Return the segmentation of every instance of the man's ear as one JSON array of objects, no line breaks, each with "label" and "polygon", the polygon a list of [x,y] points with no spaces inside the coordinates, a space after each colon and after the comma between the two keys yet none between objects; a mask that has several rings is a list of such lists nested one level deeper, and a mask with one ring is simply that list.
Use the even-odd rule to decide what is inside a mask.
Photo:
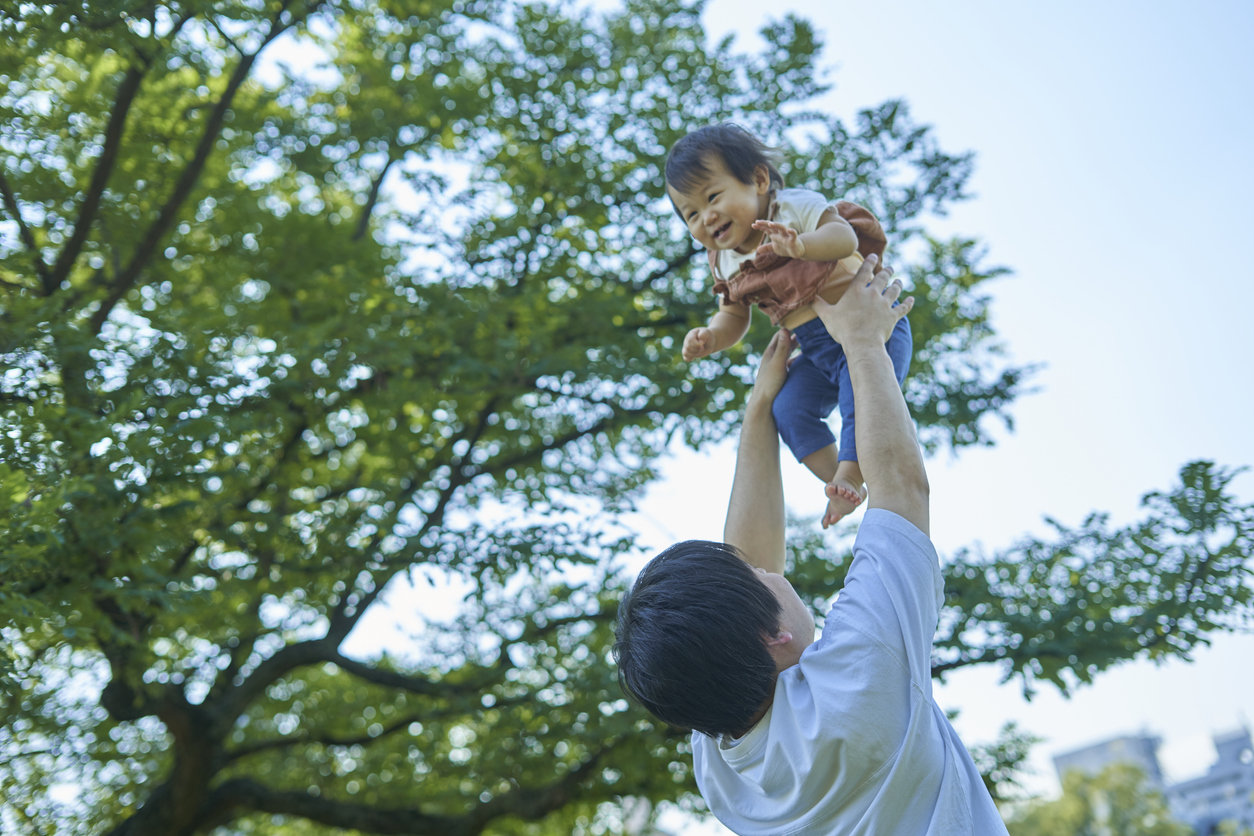
[{"label": "man's ear", "polygon": [[779,631],[767,638],[767,647],[787,644],[792,641],[793,637],[791,633],[787,631]]}]

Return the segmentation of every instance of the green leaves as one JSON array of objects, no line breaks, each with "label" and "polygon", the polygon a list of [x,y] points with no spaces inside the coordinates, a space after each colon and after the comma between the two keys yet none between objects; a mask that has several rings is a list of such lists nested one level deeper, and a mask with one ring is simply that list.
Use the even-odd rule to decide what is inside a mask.
[{"label": "green leaves", "polygon": [[[5,275],[3,490],[17,501],[3,534],[3,615],[15,647],[4,668],[19,722],[84,731],[63,755],[45,762],[18,748],[4,795],[19,798],[71,760],[77,763],[78,806],[32,810],[29,820],[95,829],[121,822],[136,832],[199,832],[267,810],[336,827],[403,816],[441,833],[597,816],[618,795],[667,796],[690,786],[687,766],[657,770],[677,740],[625,706],[607,661],[614,585],[607,568],[632,542],[605,534],[597,514],[628,506],[678,427],[695,440],[727,432],[748,378],[743,350],[690,376],[673,339],[711,304],[703,277],[688,270],[693,250],[658,207],[660,159],[684,126],[671,117],[680,89],[693,113],[728,114],[726,99],[771,106],[805,90],[788,87],[815,59],[805,26],[793,21],[770,36],[788,62],[763,98],[726,57],[706,54],[697,6],[649,1],[600,19],[539,4],[257,4],[70,10],[13,21],[0,149],[6,212]],[[455,629],[415,612],[404,623],[421,635],[412,654],[340,650],[386,593],[424,576],[465,585]],[[81,701],[23,690],[54,672],[85,679]],[[127,762],[123,792],[93,772],[119,758]],[[100,741],[153,737],[145,756]]]},{"label": "green leaves", "polygon": [[[0,731],[0,815],[34,832],[206,833],[220,826],[251,832],[563,833],[625,830],[622,798],[695,804],[686,741],[623,701],[608,657],[621,558],[636,546],[609,521],[632,504],[677,432],[696,445],[734,429],[764,332],[718,357],[684,365],[677,340],[714,307],[703,263],[663,199],[661,167],[667,147],[695,124],[734,117],[792,149],[789,181],[870,204],[887,223],[895,266],[914,273],[916,356],[907,394],[929,446],[987,443],[986,417],[1006,421],[1032,370],[1004,363],[988,320],[986,282],[1001,275],[973,241],[926,239],[925,217],[964,197],[971,155],[945,153],[899,101],[868,108],[849,125],[805,108],[824,85],[819,33],[797,17],[770,23],[759,54],[708,42],[695,1],[637,0],[603,14],[572,4],[456,0],[28,5],[0,19],[0,401],[0,496],[8,500],[0,533],[0,685],[7,710]],[[939,665],[1003,659],[1034,677],[1062,681],[1138,652],[1183,652],[1244,607],[1248,514],[1224,495],[1230,472],[1199,465],[1182,491],[1146,499],[1159,522],[1134,531],[1119,560],[1154,551],[1170,582],[1069,599],[1065,593],[1114,576],[1094,555],[1119,536],[1098,517],[1054,546],[1025,547],[1043,568],[1008,557],[950,585],[971,622],[955,613]],[[1140,638],[1078,657],[1066,642],[1104,611],[1134,627]],[[816,601],[841,571],[797,541],[798,581]],[[1062,632],[1027,646],[1021,620],[1055,603]],[[57,800],[25,803],[58,779],[74,787]]]},{"label": "green leaves", "polygon": [[1127,764],[1114,764],[1095,776],[1073,770],[1063,777],[1063,796],[1057,800],[1033,802],[1017,812],[1009,822],[1010,830],[1017,836],[1069,836],[1076,833],[1107,833],[1113,836],[1185,836],[1193,832],[1192,828],[1173,819],[1163,794],[1151,786],[1143,772],[1137,767]]},{"label": "green leaves", "polygon": [[1254,610],[1254,568],[1249,559],[1254,541],[1254,506],[1240,504],[1227,488],[1239,471],[1199,460],[1182,467],[1180,484],[1169,493],[1153,492],[1142,498],[1146,519],[1112,530],[1107,515],[1095,513],[1073,530],[1051,520],[1055,533],[1053,540],[1026,539],[1005,552],[987,558],[963,552],[947,569],[948,605],[936,646],[938,673],[975,663],[999,663],[1008,677],[1021,676],[1028,695],[1040,679],[1065,691],[1130,658],[1186,658],[1214,630],[1247,629]]},{"label": "green leaves", "polygon": [[958,239],[943,241],[925,238],[924,261],[918,267],[908,267],[917,304],[910,317],[915,349],[904,393],[916,420],[920,425],[920,441],[930,451],[947,444],[952,450],[973,444],[991,445],[985,419],[997,417],[1008,429],[1014,429],[1009,407],[1017,397],[1031,390],[1026,385],[1038,366],[1015,367],[1001,364],[1002,349],[989,322],[990,298],[985,285],[1007,274],[1006,268],[982,268],[983,251],[974,240]]}]

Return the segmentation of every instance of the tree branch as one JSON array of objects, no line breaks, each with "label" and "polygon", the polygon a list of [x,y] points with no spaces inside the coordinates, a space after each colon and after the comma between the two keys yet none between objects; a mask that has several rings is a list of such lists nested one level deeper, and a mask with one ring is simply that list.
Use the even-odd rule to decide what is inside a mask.
[{"label": "tree branch", "polygon": [[691,260],[699,251],[697,247],[689,241],[687,249],[679,255],[667,262],[660,268],[636,282],[630,285],[635,292],[640,292],[646,289],[654,283],[665,277]]},{"label": "tree branch", "polygon": [[427,813],[418,808],[383,808],[370,805],[337,800],[301,791],[276,790],[252,779],[236,778],[227,781],[215,788],[200,810],[198,832],[209,832],[249,812],[260,812],[295,816],[323,824],[365,833],[413,836],[473,836],[482,831],[481,827],[472,829],[465,816],[446,816]]},{"label": "tree branch", "polygon": [[319,736],[307,733],[267,740],[231,751],[226,756],[227,762],[233,762],[266,752],[302,745],[317,745],[328,747],[368,746],[406,728],[414,722],[430,721],[431,716],[430,711],[407,716],[385,727],[383,731],[375,735],[340,736],[329,734]]},{"label": "tree branch", "polygon": [[147,62],[141,67],[132,66],[122,78],[105,131],[104,143],[83,198],[73,232],[49,273],[43,276],[44,296],[50,296],[66,278],[82,250],[99,209],[102,198],[118,157],[129,111],[149,66]]},{"label": "tree branch", "polygon": [[246,51],[239,44],[224,31],[216,19],[216,15],[210,14],[207,17],[210,24],[224,40],[227,43],[241,56],[246,56]]},{"label": "tree branch", "polygon": [[[406,717],[393,723],[377,735],[339,736],[329,734],[320,736],[308,733],[266,740],[228,752],[225,759],[231,763],[270,751],[277,751],[303,745],[311,745],[329,747],[368,746],[405,729],[414,722],[426,723],[449,717],[464,717],[467,713],[463,708],[439,710],[426,710]],[[534,703],[536,694],[530,692],[506,699],[498,699],[492,704],[494,709]]]},{"label": "tree branch", "polygon": [[398,161],[398,157],[389,154],[387,162],[372,183],[366,203],[363,207],[355,229],[351,237],[352,241],[359,241],[364,237],[367,231],[370,218],[380,196],[382,184],[392,166]]},{"label": "tree branch", "polygon": [[240,683],[231,687],[220,680],[215,686],[215,690],[221,689],[221,699],[215,706],[215,710],[232,717],[238,716],[269,685],[296,668],[332,660],[337,654],[337,643],[326,638],[319,638],[287,645],[262,662]]},{"label": "tree branch", "polygon": [[305,792],[274,790],[253,779],[231,779],[213,791],[198,815],[199,828],[203,833],[227,823],[248,812],[260,812],[296,816],[321,824],[385,836],[479,836],[496,818],[515,816],[530,821],[536,821],[574,800],[603,757],[621,742],[622,738],[615,738],[549,784],[537,787],[516,785],[512,790],[477,804],[460,816],[429,814],[418,808],[388,808],[333,799]]},{"label": "tree branch", "polygon": [[111,289],[91,318],[90,333],[97,333],[118,302],[135,284],[164,237],[175,221],[178,210],[192,192],[213,150],[234,98],[247,78],[255,61],[270,43],[294,24],[279,22],[287,7],[285,2],[282,9],[271,21],[271,29],[255,52],[242,57],[232,74],[225,90],[207,119],[204,130],[190,161],[181,172],[172,192],[136,248],[129,261],[120,274],[114,278]]},{"label": "tree branch", "polygon": [[[16,222],[20,239],[30,252],[34,263],[34,269],[45,291],[49,283],[48,269],[41,256],[38,247],[31,230],[26,224],[21,214],[19,204],[4,172],[0,169],[0,195],[3,199],[3,203],[6,209]],[[7,286],[26,289],[22,286],[4,282]]]},{"label": "tree branch", "polygon": [[507,815],[516,816],[529,821],[535,821],[579,798],[582,785],[599,767],[601,759],[616,748],[625,738],[618,737],[609,739],[574,768],[548,785],[540,787],[528,787],[516,785],[511,792],[494,797],[474,812],[480,823],[474,833],[478,833],[496,818]]},{"label": "tree branch", "polygon": [[[615,423],[617,416],[646,413],[653,410],[649,409],[621,409],[600,419],[585,429],[574,428],[561,436],[554,436],[552,443],[542,444],[529,450],[523,450],[513,456],[500,458],[492,463],[491,467],[481,467],[467,468],[468,480],[483,473],[500,473],[512,468],[517,468],[526,464],[540,461],[544,453],[552,449],[559,449],[585,436],[594,437]],[[603,402],[611,406],[613,402]]]},{"label": "tree branch", "polygon": [[[272,464],[263,470],[253,479],[250,489],[241,493],[238,500],[218,512],[215,518],[200,526],[211,531],[219,527],[226,518],[228,512],[237,513],[246,509],[249,504],[273,484],[272,478],[279,469],[290,460],[292,453],[297,447],[309,425],[304,416],[296,413],[296,419],[288,436],[279,449]],[[176,576],[184,570],[191,557],[200,545],[193,537],[184,549],[175,558],[171,566],[171,574]]]},{"label": "tree branch", "polygon": [[343,671],[373,684],[430,697],[457,697],[478,693],[501,679],[504,670],[513,666],[504,650],[509,645],[503,645],[497,660],[492,665],[483,667],[473,675],[451,684],[444,681],[377,668],[344,656],[337,652],[329,660]]}]

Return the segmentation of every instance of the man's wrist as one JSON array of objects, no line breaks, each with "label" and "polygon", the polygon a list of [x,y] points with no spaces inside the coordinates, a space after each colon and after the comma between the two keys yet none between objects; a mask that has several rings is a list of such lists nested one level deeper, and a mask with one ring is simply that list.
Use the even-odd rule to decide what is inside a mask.
[{"label": "man's wrist", "polygon": [[885,341],[876,333],[866,332],[868,333],[856,333],[845,336],[840,342],[843,351],[848,358],[859,355],[872,355],[876,353],[885,351]]},{"label": "man's wrist", "polygon": [[745,421],[769,418],[773,421],[772,410],[774,395],[767,395],[755,387],[750,392],[745,408],[744,417]]}]

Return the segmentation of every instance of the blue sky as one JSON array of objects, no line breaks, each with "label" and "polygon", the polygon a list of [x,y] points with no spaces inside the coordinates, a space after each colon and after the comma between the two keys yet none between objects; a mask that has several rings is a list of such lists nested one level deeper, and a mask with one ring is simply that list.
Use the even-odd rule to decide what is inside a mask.
[{"label": "blue sky", "polygon": [[[770,15],[794,12],[814,22],[823,36],[835,88],[822,104],[841,117],[893,97],[907,100],[916,120],[931,125],[945,150],[977,152],[972,200],[928,226],[935,233],[975,236],[988,246],[987,261],[1015,271],[992,288],[994,323],[1015,363],[1046,363],[1035,381],[1040,390],[1014,405],[1015,432],[999,432],[997,446],[931,460],[934,538],[943,556],[964,545],[1007,546],[1022,532],[1045,533],[1044,514],[1075,526],[1092,510],[1109,511],[1115,523],[1136,519],[1142,493],[1172,487],[1181,464],[1206,457],[1228,466],[1254,465],[1251,436],[1254,278],[1244,241],[1253,241],[1254,135],[1254,5],[1238,2],[1059,2],[1011,5],[990,0],[853,2],[845,0],[776,0]],[[1035,789],[1055,788],[1049,755],[1105,737],[1147,730],[1163,737],[1162,759],[1169,778],[1187,778],[1204,771],[1211,758],[1210,735],[1254,721],[1254,634],[1220,639],[1190,664],[1127,664],[1064,700],[1045,688],[1028,704],[1015,684],[1000,685],[995,671],[960,673],[936,691],[942,705],[962,710],[957,726],[969,744],[989,740],[1010,718],[1048,739],[1037,748]],[[677,538],[719,536],[727,493],[708,486],[730,481],[733,453],[727,447],[675,457],[644,503],[640,527],[661,546]],[[741,48],[752,48],[765,4],[737,0],[710,0],[705,19],[713,40],[733,31]],[[815,515],[822,509],[813,477],[787,462],[785,495],[796,512]],[[1234,483],[1241,499],[1254,502],[1254,472]],[[690,497],[702,494],[709,502],[694,508]]]}]

